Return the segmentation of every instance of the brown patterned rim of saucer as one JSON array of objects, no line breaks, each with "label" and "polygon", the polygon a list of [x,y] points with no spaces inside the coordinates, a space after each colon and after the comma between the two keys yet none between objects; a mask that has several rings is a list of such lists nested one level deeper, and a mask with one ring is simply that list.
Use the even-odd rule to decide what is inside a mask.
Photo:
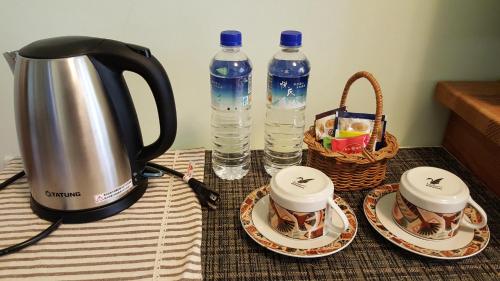
[{"label": "brown patterned rim of saucer", "polygon": [[[473,239],[465,246],[459,249],[447,250],[434,250],[421,247],[408,242],[398,237],[385,228],[385,227],[378,219],[376,213],[376,206],[379,199],[391,193],[396,192],[399,188],[399,183],[387,184],[375,188],[366,195],[363,204],[363,209],[366,217],[372,226],[384,237],[394,244],[411,252],[429,257],[441,259],[459,259],[472,256],[482,251],[488,244],[490,236],[488,225],[480,229],[475,229]],[[468,205],[463,212],[474,222],[480,219],[480,215],[477,210]]]},{"label": "brown patterned rim of saucer", "polygon": [[349,221],[349,228],[338,237],[337,239],[326,245],[321,247],[306,249],[287,247],[271,241],[262,234],[258,230],[253,223],[252,218],[252,212],[255,205],[262,198],[269,194],[269,186],[265,185],[251,192],[243,201],[240,208],[240,219],[243,227],[249,236],[260,245],[272,251],[290,256],[301,257],[318,257],[332,254],[343,249],[351,243],[356,234],[358,225],[356,217],[353,211],[347,202],[343,199],[336,195],[334,195],[334,200],[345,213]]}]

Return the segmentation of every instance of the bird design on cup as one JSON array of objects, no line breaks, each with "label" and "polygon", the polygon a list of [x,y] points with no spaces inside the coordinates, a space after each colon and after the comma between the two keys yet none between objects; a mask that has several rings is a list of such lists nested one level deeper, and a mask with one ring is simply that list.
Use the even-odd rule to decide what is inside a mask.
[{"label": "bird design on cup", "polygon": [[298,225],[299,229],[303,231],[307,231],[308,229],[316,224],[316,216],[314,212],[305,213],[303,214],[294,212],[294,216],[297,220]]},{"label": "bird design on cup", "polygon": [[270,217],[271,225],[277,230],[282,233],[287,233],[293,230],[295,227],[296,222],[294,220],[292,215],[284,209],[276,206],[276,205],[273,200],[270,200],[270,204],[274,212],[271,212]]},{"label": "bird design on cup", "polygon": [[440,189],[443,187],[439,186],[439,183],[445,178],[438,178],[436,179],[430,178],[425,179],[429,181],[426,185],[426,186],[437,189],[442,190]]},{"label": "bird design on cup", "polygon": [[302,177],[297,177],[296,180],[292,181],[291,184],[292,184],[299,187],[303,189],[304,187],[305,189],[305,187],[308,182],[313,180],[313,178],[305,179]]},{"label": "bird design on cup", "polygon": [[393,208],[393,217],[397,224],[404,230],[418,237],[432,239],[444,239],[454,236],[458,228],[462,212],[450,213],[437,213],[421,209],[405,199],[398,191],[396,194],[396,203]]},{"label": "bird design on cup", "polygon": [[420,221],[420,224],[417,231],[420,235],[430,236],[437,233],[438,232],[440,227],[440,223],[436,222],[427,221],[423,216],[419,209],[415,206],[411,204],[410,204],[409,208],[415,213]]},{"label": "bird design on cup", "polygon": [[434,179],[430,178],[427,178],[427,180],[430,180],[429,184],[439,184],[442,179],[443,181],[443,178]]},{"label": "bird design on cup", "polygon": [[323,235],[324,223],[325,209],[320,210],[313,212],[297,212],[286,209],[277,204],[270,197],[270,205],[269,220],[271,227],[282,234],[291,238],[300,239],[310,239],[319,237]]},{"label": "bird design on cup", "polygon": [[448,216],[442,215],[444,216],[442,216],[445,222],[445,230],[452,230],[452,228],[454,225],[458,225],[460,220],[460,216],[456,215],[461,213],[455,213],[455,214]]},{"label": "bird design on cup", "polygon": [[302,183],[304,184],[314,179],[311,178],[309,179],[304,179],[303,177],[298,177],[297,180],[298,183]]}]

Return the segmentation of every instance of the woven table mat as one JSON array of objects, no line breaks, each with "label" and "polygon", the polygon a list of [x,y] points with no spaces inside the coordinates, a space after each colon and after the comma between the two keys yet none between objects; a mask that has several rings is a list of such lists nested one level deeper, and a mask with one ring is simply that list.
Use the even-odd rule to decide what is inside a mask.
[{"label": "woven table mat", "polygon": [[[80,224],[62,224],[59,229],[43,240],[18,252],[0,258],[0,279],[7,280],[19,279],[48,280],[201,280],[200,248],[201,244],[201,208],[195,195],[187,185],[180,179],[166,175],[161,178],[150,179],[147,191],[139,201],[129,208],[114,216],[95,222]],[[0,192],[0,248],[20,242],[36,234],[50,224],[32,213],[29,206],[29,190],[25,177]],[[198,149],[167,152],[153,162],[185,172],[190,161],[194,164],[194,178],[203,179],[205,150]],[[22,169],[22,162],[18,159],[10,162],[0,176],[0,182]]]},{"label": "woven table mat", "polygon": [[363,199],[368,191],[344,192],[337,193],[349,203],[355,212],[359,223],[358,233],[352,244],[340,252],[326,257],[314,259],[301,259],[283,256],[269,251],[255,243],[242,229],[239,217],[239,208],[242,201],[251,191],[269,182],[270,178],[263,169],[262,151],[252,151],[252,165],[249,174],[240,181],[226,181],[218,179],[212,171],[210,152],[206,152],[205,167],[205,182],[221,194],[222,200],[221,205],[216,212],[207,212],[203,210],[203,231],[202,254],[203,276],[207,280],[365,280],[500,280],[500,224],[499,220],[500,208],[500,199],[492,192],[485,189],[484,185],[442,148],[418,148],[416,149],[401,149],[396,157],[389,162],[386,183],[397,182],[404,171],[417,166],[433,166],[449,170],[463,179],[467,184],[475,201],[483,207],[488,214],[488,223],[491,233],[490,243],[484,251],[473,257],[456,261],[437,260],[416,255],[394,245],[378,234],[369,224],[364,215],[362,208]]}]

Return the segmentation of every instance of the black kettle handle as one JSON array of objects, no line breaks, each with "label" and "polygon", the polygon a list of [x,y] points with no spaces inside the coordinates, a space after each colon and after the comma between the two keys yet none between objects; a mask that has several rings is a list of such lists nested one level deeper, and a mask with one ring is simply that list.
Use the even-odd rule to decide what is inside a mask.
[{"label": "black kettle handle", "polygon": [[159,62],[150,52],[147,48],[135,45],[109,40],[104,40],[99,47],[99,51],[93,56],[102,62],[120,72],[129,71],[136,73],[143,77],[151,89],[156,104],[159,117],[160,133],[158,139],[151,144],[141,148],[135,160],[141,163],[144,163],[161,155],[171,146],[175,138],[177,125],[175,103],[170,83],[167,74]]}]

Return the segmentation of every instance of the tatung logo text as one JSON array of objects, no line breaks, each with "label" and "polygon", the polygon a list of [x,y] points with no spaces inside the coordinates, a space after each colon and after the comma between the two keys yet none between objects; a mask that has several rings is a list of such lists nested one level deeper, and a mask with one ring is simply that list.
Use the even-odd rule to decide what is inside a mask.
[{"label": "tatung logo text", "polygon": [[80,197],[81,195],[81,193],[79,192],[52,192],[47,190],[46,192],[45,190],[45,195],[48,197]]}]

